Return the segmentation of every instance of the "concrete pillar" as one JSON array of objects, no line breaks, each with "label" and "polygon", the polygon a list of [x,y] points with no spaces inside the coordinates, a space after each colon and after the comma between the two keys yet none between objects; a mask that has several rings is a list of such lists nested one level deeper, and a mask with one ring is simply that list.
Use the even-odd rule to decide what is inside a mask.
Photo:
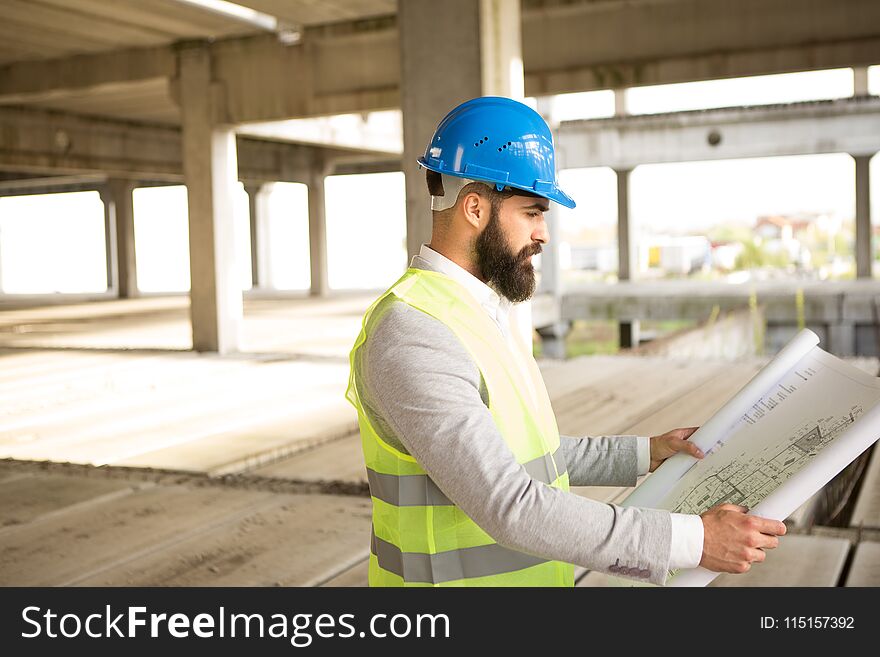
[{"label": "concrete pillar", "polygon": [[99,191],[104,207],[105,244],[108,290],[114,290],[119,298],[133,298],[138,296],[135,237],[132,194],[134,187],[133,181],[121,179],[110,179]]},{"label": "concrete pillar", "polygon": [[[399,0],[397,18],[399,28],[401,61],[401,100],[404,144],[403,161],[406,189],[407,229],[407,250],[410,257],[418,252],[422,244],[430,242],[432,218],[424,171],[419,169],[416,160],[423,154],[434,129],[446,113],[461,102],[484,95],[497,95],[520,99],[524,98],[524,81],[522,64],[520,0],[445,0],[441,3],[431,0]],[[531,304],[527,302],[514,306],[514,320],[531,351]],[[438,48],[450,56],[438,57]]]},{"label": "concrete pillar", "polygon": [[625,116],[629,114],[627,100],[627,88],[620,88],[618,89],[614,89],[614,97],[615,111],[614,109],[615,116]]},{"label": "concrete pillar", "polygon": [[[544,214],[550,237],[548,243],[543,246],[541,258],[541,283],[539,291],[557,297],[561,296],[561,289],[562,285],[559,252],[559,247],[561,236],[559,231],[558,210],[558,204],[551,203],[549,211]],[[538,97],[537,102],[537,110],[545,120],[553,133],[554,141],[557,145],[559,141],[557,132],[558,124],[553,117],[553,97]],[[562,168],[562,153],[557,148],[557,167]]]},{"label": "concrete pillar", "polygon": [[[550,239],[543,247],[541,258],[541,276],[540,293],[550,295],[553,299],[553,306],[557,311],[561,310],[563,291],[562,273],[560,263],[560,247],[561,237],[559,217],[559,206],[553,202],[545,216]],[[568,322],[555,321],[551,325],[538,327],[538,333],[541,337],[542,355],[549,358],[566,358],[565,339],[570,330]],[[555,119],[553,109],[553,97],[538,97],[537,102],[537,111],[544,117],[554,134],[554,141],[558,147],[559,142],[557,133],[558,123]],[[563,154],[557,147],[557,168],[563,168]]]},{"label": "concrete pillar", "polygon": [[857,278],[872,278],[873,247],[872,242],[872,231],[870,207],[870,155],[854,156],[855,164],[856,218],[856,237],[855,242]]},{"label": "concrete pillar", "polygon": [[868,66],[859,66],[853,67],[854,83],[854,96],[865,96],[869,95]]},{"label": "concrete pillar", "polygon": [[250,233],[250,251],[253,288],[270,289],[274,287],[271,275],[270,225],[269,218],[268,198],[270,190],[270,185],[265,183],[247,183],[243,186],[248,195],[249,205]]},{"label": "concrete pillar", "polygon": [[179,99],[181,104],[183,165],[188,198],[191,284],[190,309],[194,350],[227,353],[238,351],[243,308],[235,257],[233,211],[234,190],[237,183],[237,160],[235,134],[231,127],[222,125],[223,108],[220,104],[221,93],[212,82],[210,52],[202,43],[182,47],[179,53]]},{"label": "concrete pillar", "polygon": [[[629,181],[631,170],[616,170],[617,182],[618,217],[618,281],[631,280],[635,277],[638,264],[632,230],[629,208]],[[619,321],[619,348],[628,348],[639,346],[639,320]],[[614,96],[615,116],[625,116],[629,114],[626,88],[614,89]]]},{"label": "concrete pillar", "polygon": [[[618,240],[618,281],[624,281],[633,280],[636,276],[638,265],[636,247],[629,208],[629,185],[631,170],[616,170],[617,184],[618,218],[617,232]],[[635,320],[619,322],[619,342],[620,348],[629,348],[638,346],[639,340],[639,320]]]},{"label": "concrete pillar", "polygon": [[313,167],[309,180],[307,181],[308,191],[309,225],[310,281],[310,296],[317,297],[325,297],[329,293],[326,219],[325,202],[325,179],[329,170],[322,162],[317,162]]},{"label": "concrete pillar", "polygon": [[[553,307],[557,313],[562,309],[563,287],[559,256],[559,242],[558,209],[551,203],[551,210],[544,214],[550,236],[549,242],[544,245],[541,257],[541,280],[539,292],[551,296],[553,300]],[[541,337],[542,353],[544,357],[561,359],[566,357],[565,339],[570,331],[570,326],[568,322],[555,321],[551,325],[538,327],[538,333]]]},{"label": "concrete pillar", "polygon": [[[398,4],[401,62],[401,97],[404,145],[403,163],[406,180],[407,215],[407,247],[409,256],[416,254],[422,244],[430,241],[432,219],[424,172],[417,167],[416,159],[423,154],[435,127],[448,111],[465,100],[484,95],[502,95],[519,99],[523,98],[523,81],[520,30],[520,0],[444,0],[441,8],[435,0],[400,0]],[[439,48],[454,58],[454,66],[450,59],[438,56]]]}]

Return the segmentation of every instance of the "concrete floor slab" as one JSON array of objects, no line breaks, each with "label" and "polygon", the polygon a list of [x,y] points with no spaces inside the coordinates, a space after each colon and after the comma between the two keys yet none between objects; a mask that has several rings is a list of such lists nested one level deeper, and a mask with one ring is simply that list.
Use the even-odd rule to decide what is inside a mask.
[{"label": "concrete floor slab", "polygon": [[321,495],[276,495],[270,503],[253,509],[248,513],[231,515],[228,522],[218,523],[206,531],[153,549],[147,554],[105,569],[77,581],[77,585],[90,586],[313,586],[333,578],[350,563],[361,561],[366,556],[369,544],[370,504],[367,498]]},{"label": "concrete floor slab", "polygon": [[235,490],[220,492],[214,488],[192,488],[181,486],[162,486],[139,490],[129,495],[109,500],[105,504],[73,509],[70,513],[59,514],[45,522],[23,523],[6,529],[0,537],[0,586],[71,585],[117,565],[138,559],[150,553],[253,513],[258,509],[278,504],[278,496],[270,493]]},{"label": "concrete floor slab", "polygon": [[850,549],[850,543],[847,539],[807,535],[789,535],[781,538],[778,548],[768,551],[765,562],[753,565],[749,572],[741,575],[721,574],[711,585],[722,587],[751,587],[764,586],[768,587],[791,586],[831,587],[838,586],[845,562]]},{"label": "concrete floor slab", "polygon": [[119,480],[82,476],[56,475],[36,475],[32,473],[22,473],[20,477],[10,476],[0,480],[0,529],[0,537],[2,537],[3,529],[37,521],[49,514],[80,506],[91,501],[104,499],[109,495],[134,491],[130,483]]},{"label": "concrete floor slab", "polygon": [[338,481],[367,482],[359,433],[355,433],[338,440],[334,440],[315,448],[304,451],[293,456],[249,471],[253,475],[272,477],[281,477],[304,481]]},{"label": "concrete floor slab", "polygon": [[863,541],[856,546],[854,555],[846,581],[846,587],[880,587],[880,543]]},{"label": "concrete floor slab", "polygon": [[369,586],[368,577],[368,558],[360,561],[342,572],[335,577],[323,583],[322,586],[329,587],[365,587]]},{"label": "concrete floor slab", "polygon": [[855,506],[850,521],[850,526],[857,527],[880,528],[880,449],[875,446],[862,481]]}]

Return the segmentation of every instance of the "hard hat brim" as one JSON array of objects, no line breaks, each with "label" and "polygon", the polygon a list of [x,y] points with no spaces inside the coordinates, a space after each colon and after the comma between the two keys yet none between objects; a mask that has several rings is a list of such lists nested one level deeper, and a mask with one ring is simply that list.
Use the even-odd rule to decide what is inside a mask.
[{"label": "hard hat brim", "polygon": [[461,174],[457,172],[445,170],[432,166],[426,162],[424,156],[417,159],[418,164],[426,169],[447,175],[475,180],[492,185],[500,185],[521,190],[547,199],[560,204],[569,209],[576,208],[576,202],[567,194],[555,185],[550,189],[546,191],[539,191],[529,187],[509,182],[500,183],[489,178],[485,178],[473,173]]}]

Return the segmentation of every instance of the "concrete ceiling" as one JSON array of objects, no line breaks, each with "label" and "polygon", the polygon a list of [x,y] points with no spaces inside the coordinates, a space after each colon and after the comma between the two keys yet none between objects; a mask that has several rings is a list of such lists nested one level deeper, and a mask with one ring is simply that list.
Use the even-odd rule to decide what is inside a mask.
[{"label": "concrete ceiling", "polygon": [[[165,46],[181,40],[209,39],[265,33],[266,29],[244,19],[226,15],[186,0],[0,0],[0,66],[14,62],[64,58],[126,49]],[[100,86],[74,93],[59,94],[28,103],[36,108],[162,124],[179,124],[179,108],[172,98],[166,77]],[[290,25],[309,26],[356,20],[396,13],[396,0],[238,0],[236,4],[270,15]]]},{"label": "concrete ceiling", "polygon": [[175,0],[11,0],[0,0],[0,64],[16,61],[53,58],[127,48],[164,45],[181,39],[214,38],[254,32],[255,28],[243,21],[230,18]]},{"label": "concrete ceiling", "polygon": [[[0,0],[0,107],[19,107],[159,125],[179,125],[179,109],[174,97],[178,44],[191,40],[207,40],[212,54],[218,94],[226,94],[230,122],[241,124],[393,109],[400,106],[399,40],[395,0],[236,0],[237,4],[304,29],[300,44],[283,43],[269,28],[195,4],[202,0]],[[880,63],[880,1],[865,0],[740,0],[732,5],[728,0],[522,0],[526,94],[535,95]]]},{"label": "concrete ceiling", "polygon": [[[181,40],[208,39],[266,31],[243,18],[225,15],[185,0],[0,0],[0,65],[18,61],[54,58],[128,48],[159,46]],[[305,26],[367,18],[396,12],[396,0],[237,0],[236,4],[270,15],[289,23]]]},{"label": "concrete ceiling", "polygon": [[305,25],[312,25],[355,20],[368,18],[396,13],[397,0],[236,0],[237,4],[243,5],[294,24]]}]

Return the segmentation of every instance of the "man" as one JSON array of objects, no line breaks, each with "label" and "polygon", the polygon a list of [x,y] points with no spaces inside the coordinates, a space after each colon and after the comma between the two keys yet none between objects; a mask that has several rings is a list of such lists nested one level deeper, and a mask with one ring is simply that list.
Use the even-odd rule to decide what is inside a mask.
[{"label": "man", "polygon": [[600,503],[568,492],[569,485],[635,485],[637,476],[655,470],[667,457],[680,452],[702,459],[702,453],[687,439],[696,428],[678,429],[653,437],[626,436],[560,437],[540,372],[511,319],[511,305],[529,299],[536,285],[531,259],[550,238],[543,215],[552,200],[573,208],[575,202],[557,186],[552,136],[544,120],[526,105],[504,98],[478,98],[458,106],[440,123],[420,163],[424,167],[433,210],[433,235],[403,276],[368,309],[351,355],[351,376],[346,397],[357,407],[373,507],[369,577],[371,586],[572,586],[574,565],[663,585],[670,570],[703,566],[715,571],[744,572],[778,543],[784,524],[744,514],[747,509],[726,503],[697,516]]}]

